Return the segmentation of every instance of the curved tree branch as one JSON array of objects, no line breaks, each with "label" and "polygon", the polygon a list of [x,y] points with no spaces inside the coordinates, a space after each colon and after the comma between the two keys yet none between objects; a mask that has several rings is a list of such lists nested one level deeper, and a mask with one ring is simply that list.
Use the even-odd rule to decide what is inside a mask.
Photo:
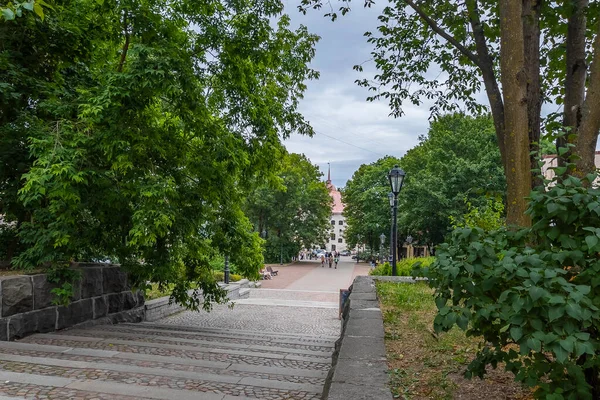
[{"label": "curved tree branch", "polygon": [[425,13],[421,7],[417,5],[414,1],[410,0],[404,0],[404,2],[414,10],[427,24],[432,30],[441,36],[454,46],[464,55],[468,58],[476,65],[481,68],[479,59],[476,54],[472,52],[464,46],[455,38],[439,26],[430,16]]}]

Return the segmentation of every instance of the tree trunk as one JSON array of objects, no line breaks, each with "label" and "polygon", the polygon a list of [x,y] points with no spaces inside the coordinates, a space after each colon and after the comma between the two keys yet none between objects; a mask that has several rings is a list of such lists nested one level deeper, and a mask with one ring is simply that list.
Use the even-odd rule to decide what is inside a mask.
[{"label": "tree trunk", "polygon": [[600,125],[600,24],[597,32],[593,47],[593,58],[590,70],[589,81],[586,98],[581,108],[581,121],[575,139],[574,153],[579,157],[575,160],[575,175],[582,176],[596,170],[595,161],[595,151]]},{"label": "tree trunk", "polygon": [[501,0],[500,5],[501,47],[500,53],[501,59],[501,81],[503,90],[505,122],[504,147],[506,152],[505,171],[507,182],[507,225],[512,226],[526,227],[531,225],[531,219],[525,213],[527,206],[526,198],[529,194],[531,187],[529,148],[529,136],[527,74],[525,66],[525,44],[524,40],[522,16],[523,7],[521,1],[509,0]]},{"label": "tree trunk", "polygon": [[539,13],[541,6],[541,0],[523,0],[523,12],[522,16],[524,45],[524,60],[527,78],[527,107],[529,130],[529,144],[530,164],[529,168],[531,172],[530,180],[532,189],[543,184],[538,172],[534,172],[539,169],[539,145],[540,141],[542,93],[541,90],[540,67],[540,17]]}]

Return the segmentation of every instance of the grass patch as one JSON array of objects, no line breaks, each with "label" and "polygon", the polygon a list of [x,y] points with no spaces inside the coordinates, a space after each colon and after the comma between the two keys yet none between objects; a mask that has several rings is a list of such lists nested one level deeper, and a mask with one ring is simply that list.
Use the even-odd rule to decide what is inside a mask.
[{"label": "grass patch", "polygon": [[480,338],[466,337],[463,331],[455,327],[450,332],[438,334],[433,333],[433,320],[437,311],[433,298],[433,290],[423,283],[405,284],[386,282],[377,282],[377,291],[382,312],[385,330],[385,340],[392,393],[395,398],[408,400],[425,399],[445,400],[459,398],[465,400],[487,399],[529,399],[532,393],[515,383],[512,375],[499,369],[490,371],[485,380],[465,380],[463,374],[467,365],[473,358],[479,346]]}]

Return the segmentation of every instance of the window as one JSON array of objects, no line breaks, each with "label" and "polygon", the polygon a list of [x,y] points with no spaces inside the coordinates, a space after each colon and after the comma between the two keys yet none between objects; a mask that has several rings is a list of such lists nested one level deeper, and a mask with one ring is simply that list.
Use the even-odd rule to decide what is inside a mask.
[{"label": "window", "polygon": [[336,249],[336,245],[332,245],[331,248],[332,251],[335,251]]},{"label": "window", "polygon": [[339,231],[340,234],[343,233],[343,229],[340,228]]},{"label": "window", "polygon": [[343,239],[341,238],[339,238],[338,241],[338,243],[343,243]]},{"label": "window", "polygon": [[343,225],[344,223],[343,219],[342,221],[341,219],[339,222],[339,225]]},{"label": "window", "polygon": [[335,233],[332,233],[331,236],[331,240],[335,240],[336,238],[336,237]]},{"label": "window", "polygon": [[335,220],[331,220],[331,225],[335,225]]}]

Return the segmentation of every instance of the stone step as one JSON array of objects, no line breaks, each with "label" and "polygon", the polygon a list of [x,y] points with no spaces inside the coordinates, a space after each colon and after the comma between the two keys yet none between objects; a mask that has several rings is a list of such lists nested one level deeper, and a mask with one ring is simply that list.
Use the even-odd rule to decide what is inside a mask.
[{"label": "stone step", "polygon": [[259,353],[241,350],[228,349],[225,353],[223,350],[171,344],[142,342],[126,340],[93,338],[51,334],[37,334],[25,338],[21,342],[55,346],[83,348],[88,349],[108,350],[127,353],[138,353],[154,355],[164,355],[201,360],[218,361],[242,364],[271,366],[276,367],[321,370],[328,370],[331,364],[331,358],[299,356],[292,354],[279,354],[263,352]]},{"label": "stone step", "polygon": [[21,342],[0,342],[0,357],[8,355],[50,358],[74,361],[82,361],[94,363],[105,363],[167,369],[175,371],[186,371],[268,379],[301,383],[308,383],[316,385],[322,385],[328,371],[294,369],[231,363],[183,358],[132,353],[124,353],[108,350],[89,349],[60,346],[41,345]]},{"label": "stone step", "polygon": [[250,293],[251,289],[246,287],[244,288],[240,288],[239,293],[239,299],[246,299],[250,297]]},{"label": "stone step", "polygon": [[255,352],[265,352],[277,354],[294,354],[299,356],[329,358],[331,357],[331,351],[319,351],[282,347],[275,345],[264,345],[259,342],[254,344],[242,343],[227,343],[203,340],[200,338],[193,339],[174,337],[169,336],[169,332],[165,332],[162,336],[150,335],[139,332],[134,332],[130,333],[121,331],[114,331],[98,329],[74,329],[55,334],[51,334],[45,337],[86,337],[108,339],[112,340],[119,339],[142,342],[153,343],[162,343],[180,345],[193,346],[199,349],[206,347],[210,347],[210,349],[220,349],[225,352],[230,349],[237,350],[245,350]]},{"label": "stone step", "polygon": [[[252,345],[262,344],[268,346],[274,346],[293,349],[298,349],[318,351],[322,351],[330,353],[333,351],[334,343],[329,341],[327,344],[313,344],[291,339],[284,339],[276,341],[272,341],[268,338],[257,340],[257,338],[240,337],[233,334],[226,334],[222,335],[209,332],[205,333],[201,332],[179,331],[147,328],[143,325],[126,326],[122,323],[117,325],[97,325],[94,329],[111,332],[138,333],[150,336],[175,338],[192,339],[220,343],[230,343]],[[71,330],[60,331],[66,334],[70,334]]]},{"label": "stone step", "polygon": [[340,336],[318,335],[281,333],[273,332],[253,331],[229,329],[190,326],[162,324],[147,322],[140,323],[123,323],[122,326],[145,327],[157,329],[193,332],[219,334],[238,337],[253,338],[258,338],[264,340],[276,341],[283,340],[295,340],[299,342],[321,343],[325,345],[333,345]]},{"label": "stone step", "polygon": [[94,399],[129,400],[146,399],[167,400],[249,400],[253,397],[231,395],[223,393],[200,393],[196,391],[192,391],[152,386],[144,386],[118,382],[69,378],[50,375],[22,373],[0,370],[0,379],[3,383],[0,387],[0,394],[25,396],[29,398],[46,398],[90,400]]},{"label": "stone step", "polygon": [[23,373],[25,370],[28,374],[50,376],[95,382],[97,381],[122,383],[160,388],[180,388],[187,391],[219,393],[233,395],[242,395],[254,397],[268,397],[273,396],[283,398],[292,394],[310,396],[319,395],[322,391],[322,386],[303,383],[295,383],[249,377],[229,376],[217,374],[201,373],[186,371],[174,371],[167,369],[159,369],[129,365],[65,360],[15,355],[0,355],[0,371]]}]

